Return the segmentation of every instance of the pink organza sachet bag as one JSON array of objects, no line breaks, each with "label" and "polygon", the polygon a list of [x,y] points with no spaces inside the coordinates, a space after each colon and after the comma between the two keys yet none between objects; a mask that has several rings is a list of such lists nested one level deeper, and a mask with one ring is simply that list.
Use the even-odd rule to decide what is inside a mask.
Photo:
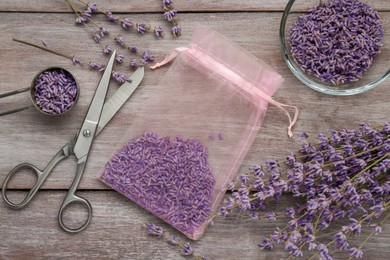
[{"label": "pink organza sachet bag", "polygon": [[282,83],[284,79],[266,64],[218,33],[206,27],[200,27],[195,30],[190,47],[176,49],[162,62],[152,68],[156,68],[172,61],[171,67],[156,87],[149,90],[149,96],[143,100],[143,105],[121,142],[121,147],[116,150],[99,175],[99,179],[134,202],[168,223],[191,239],[199,239],[205,231],[210,214],[214,213],[223,198],[225,192],[224,187],[233,179],[256,136],[266,112],[268,103],[272,103],[282,109],[290,119],[289,136],[297,115],[292,119],[281,103],[274,101],[271,97]]}]

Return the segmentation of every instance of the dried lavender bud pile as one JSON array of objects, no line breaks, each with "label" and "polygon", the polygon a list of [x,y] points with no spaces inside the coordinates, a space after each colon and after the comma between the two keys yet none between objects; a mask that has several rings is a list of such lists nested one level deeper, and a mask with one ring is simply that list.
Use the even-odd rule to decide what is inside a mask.
[{"label": "dried lavender bud pile", "polygon": [[371,65],[374,57],[379,51],[384,33],[378,12],[368,5],[357,0],[329,0],[324,4],[312,9],[306,14],[300,17],[291,29],[289,40],[291,47],[291,52],[294,59],[302,69],[323,81],[336,85],[337,84],[355,81],[361,78]]},{"label": "dried lavender bud pile", "polygon": [[35,82],[34,93],[34,97],[36,101],[37,106],[45,113],[54,115],[61,114],[70,109],[76,102],[78,94],[78,90],[76,81],[72,75],[68,72],[64,70],[60,69],[55,69],[53,70],[48,70],[40,74],[37,78]]},{"label": "dried lavender bud pile", "polygon": [[153,133],[145,133],[139,138],[132,139],[107,162],[105,170],[100,179],[105,183],[162,219],[185,234],[191,234],[204,222],[211,212],[210,203],[214,188],[215,182],[207,163],[208,151],[200,142],[194,139],[184,139],[180,136],[172,137],[160,137]]}]

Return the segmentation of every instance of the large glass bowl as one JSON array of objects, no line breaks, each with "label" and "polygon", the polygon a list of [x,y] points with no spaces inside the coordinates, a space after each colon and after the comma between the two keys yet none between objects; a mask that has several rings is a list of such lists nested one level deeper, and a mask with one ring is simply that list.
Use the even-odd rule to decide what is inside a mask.
[{"label": "large glass bowl", "polygon": [[[320,4],[320,0],[290,0],[284,10],[280,26],[280,38],[282,49],[282,53],[287,65],[294,75],[303,83],[307,86],[315,90],[326,94],[337,95],[352,95],[361,93],[371,89],[377,86],[384,81],[390,76],[390,31],[386,31],[386,28],[383,15],[382,16],[382,26],[385,31],[384,35],[383,44],[378,54],[374,58],[373,64],[371,66],[361,79],[354,82],[335,85],[326,83],[303,71],[295,61],[291,55],[290,46],[288,39],[290,31],[293,25],[301,15],[308,11],[311,8]],[[389,6],[383,6],[386,1],[372,0],[368,2],[371,6],[382,14],[381,10],[387,10]]]}]

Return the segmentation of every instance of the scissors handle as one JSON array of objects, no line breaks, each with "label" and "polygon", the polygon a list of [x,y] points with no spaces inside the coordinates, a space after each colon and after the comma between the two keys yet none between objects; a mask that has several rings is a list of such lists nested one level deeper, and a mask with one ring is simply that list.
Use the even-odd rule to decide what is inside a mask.
[{"label": "scissors handle", "polygon": [[[90,203],[85,199],[76,195],[75,193],[81,180],[85,167],[88,154],[79,159],[77,163],[77,169],[75,177],[69,190],[61,206],[58,217],[60,227],[65,231],[71,233],[75,233],[79,232],[83,230],[87,227],[91,220],[92,216],[92,208]],[[70,204],[77,204],[75,203],[84,205],[88,211],[88,215],[86,220],[82,226],[75,228],[71,228],[65,224],[63,219],[64,211]]]},{"label": "scissors handle", "polygon": [[[21,163],[11,170],[11,172],[7,175],[2,188],[2,193],[4,200],[11,208],[15,209],[19,209],[23,207],[29,203],[45,180],[45,172],[40,170],[35,166],[31,164],[27,163]],[[22,169],[26,169],[30,170],[35,174],[37,178],[36,182],[22,202],[18,203],[15,203],[9,200],[7,196],[7,188],[8,184],[17,173]]]},{"label": "scissors handle", "polygon": [[[68,193],[64,200],[64,201],[60,209],[58,217],[60,227],[65,231],[71,233],[76,233],[81,231],[85,229],[89,224],[91,220],[92,216],[92,207],[90,203],[85,199],[74,194],[72,194]],[[75,203],[84,205],[87,208],[88,212],[87,220],[84,222],[82,226],[75,228],[71,228],[69,227],[65,224],[63,219],[64,211],[70,204],[77,204]]]},{"label": "scissors handle", "polygon": [[[10,172],[6,177],[2,187],[2,195],[5,201],[11,208],[16,209],[20,209],[27,205],[35,195],[45,181],[48,176],[54,167],[63,159],[69,156],[69,142],[56,154],[48,164],[44,170],[42,171],[35,166],[29,163],[22,163],[18,165],[13,169]],[[7,188],[9,183],[14,177],[21,169],[27,169],[32,171],[37,177],[36,182],[30,190],[22,202],[18,203],[15,203],[9,200],[7,196]]]}]

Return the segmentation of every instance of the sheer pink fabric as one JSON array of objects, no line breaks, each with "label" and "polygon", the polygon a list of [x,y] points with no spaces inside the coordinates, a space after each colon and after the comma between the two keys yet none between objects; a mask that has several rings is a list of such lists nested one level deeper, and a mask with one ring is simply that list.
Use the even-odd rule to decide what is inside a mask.
[{"label": "sheer pink fabric", "polygon": [[[206,27],[200,27],[195,30],[189,47],[175,50],[162,63],[158,64],[153,68],[161,66],[172,60],[170,68],[157,86],[151,89],[141,111],[137,111],[137,115],[132,124],[122,143],[126,143],[128,139],[139,137],[145,132],[153,132],[161,136],[175,136],[179,135],[185,138],[198,139],[208,150],[208,163],[215,179],[215,187],[212,198],[211,206],[213,213],[222,201],[225,192],[224,187],[233,179],[256,136],[264,117],[269,102],[283,109],[290,119],[289,133],[291,136],[291,128],[296,119],[297,111],[293,118],[281,107],[286,106],[274,101],[271,97],[282,83],[284,79],[266,64],[218,33]],[[205,231],[207,224],[206,222],[190,234],[184,234],[194,240],[199,239]]]}]

